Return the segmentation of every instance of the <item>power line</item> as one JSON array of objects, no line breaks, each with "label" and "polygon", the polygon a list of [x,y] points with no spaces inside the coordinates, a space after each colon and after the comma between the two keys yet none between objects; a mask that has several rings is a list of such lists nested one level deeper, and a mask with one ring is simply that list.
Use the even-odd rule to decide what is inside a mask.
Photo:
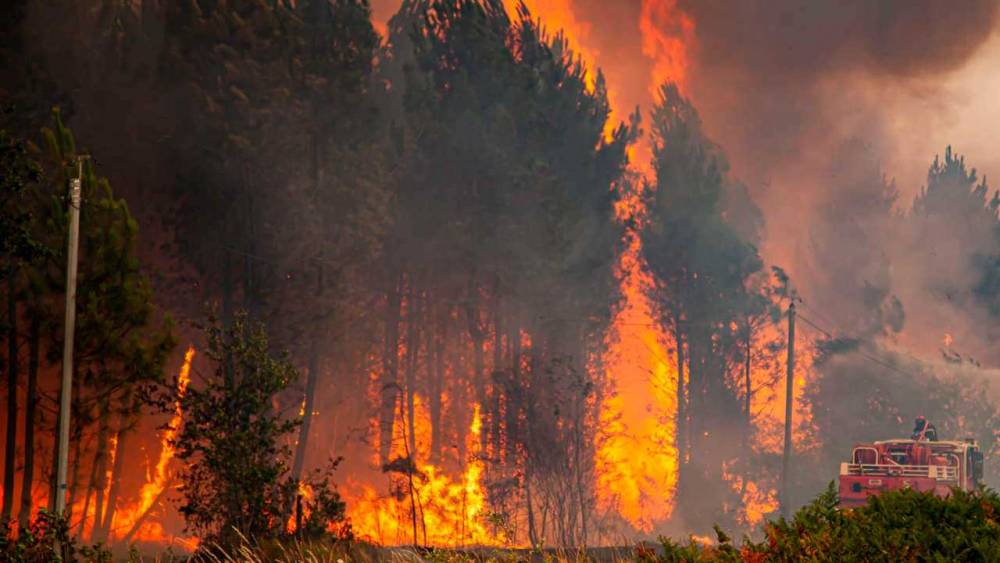
[{"label": "power line", "polygon": [[809,319],[800,313],[799,312],[798,317],[812,327],[817,330],[821,332],[829,338],[834,340],[835,336],[826,330],[819,326]]},{"label": "power line", "polygon": [[[856,349],[855,352],[866,359],[881,366],[906,376],[911,377],[917,377],[919,376],[901,369],[876,357],[871,355],[860,349]],[[829,338],[834,340],[836,337],[832,333],[821,327],[813,321],[805,317],[800,313],[798,317],[812,327],[821,332]],[[868,342],[867,340],[856,337],[851,339],[861,342]]]}]

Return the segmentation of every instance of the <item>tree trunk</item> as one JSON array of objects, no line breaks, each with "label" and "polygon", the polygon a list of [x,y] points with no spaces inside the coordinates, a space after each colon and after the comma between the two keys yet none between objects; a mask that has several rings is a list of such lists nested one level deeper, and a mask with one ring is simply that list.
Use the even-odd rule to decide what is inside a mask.
[{"label": "tree trunk", "polygon": [[385,318],[385,340],[383,354],[383,370],[379,382],[380,404],[379,420],[380,434],[379,446],[382,463],[388,462],[392,444],[396,399],[399,393],[398,376],[399,325],[401,301],[400,294],[401,276],[393,274],[393,287],[388,291]]},{"label": "tree trunk", "polygon": [[244,306],[250,319],[258,319],[260,306],[259,299],[259,290],[257,281],[260,276],[255,263],[257,251],[257,234],[256,229],[254,192],[250,187],[250,177],[249,162],[244,162],[242,168],[244,189],[246,204],[246,241],[247,247],[244,259]]},{"label": "tree trunk", "polygon": [[751,428],[752,428],[751,397],[752,392],[751,379],[751,324],[749,320],[747,322],[744,342],[745,354],[744,379],[744,420],[742,438],[742,455],[744,462],[744,474],[741,486],[741,498],[744,496],[749,478]]},{"label": "tree trunk", "polygon": [[415,406],[414,395],[416,387],[416,379],[417,359],[420,347],[418,332],[418,325],[422,300],[411,278],[407,302],[406,368],[406,422],[408,429],[409,450],[412,452],[416,451],[416,446],[414,429],[415,419]]},{"label": "tree trunk", "polygon": [[688,411],[686,404],[685,355],[685,340],[683,332],[680,326],[680,321],[675,312],[675,333],[677,372],[675,438],[678,461],[678,488],[681,485],[687,459],[687,445],[686,440]]},{"label": "tree trunk", "polygon": [[508,326],[508,343],[510,371],[510,376],[506,390],[507,396],[505,416],[506,454],[509,461],[515,462],[517,453],[517,444],[520,410],[523,406],[520,395],[521,385],[521,340],[519,319],[516,309],[512,309]]},{"label": "tree trunk", "polygon": [[7,404],[7,419],[2,511],[0,515],[0,523],[6,523],[11,519],[14,502],[17,420],[18,411],[17,400],[18,362],[17,320],[16,271],[15,266],[9,265],[7,273],[7,286],[8,324],[7,339],[8,343]]},{"label": "tree trunk", "polygon": [[[123,413],[120,417],[120,421],[115,442],[114,462],[112,468],[110,488],[108,493],[107,506],[100,526],[92,541],[101,542],[107,542],[114,519],[120,494],[122,472],[124,468],[125,453],[124,441],[129,430],[129,418],[132,414]],[[132,407],[132,413],[138,410]]]},{"label": "tree trunk", "polygon": [[35,415],[38,402],[38,393],[37,389],[40,352],[40,325],[37,315],[32,315],[29,327],[29,356],[24,441],[24,464],[19,521],[21,527],[27,527],[30,522],[33,502],[32,493],[33,492]]},{"label": "tree trunk", "polygon": [[76,534],[77,539],[80,540],[83,538],[88,517],[90,513],[91,498],[93,497],[95,487],[94,487],[97,466],[92,464],[90,477],[85,490],[85,499],[78,528]]},{"label": "tree trunk", "polygon": [[432,461],[436,463],[440,460],[442,445],[442,401],[443,385],[445,374],[445,352],[448,329],[448,307],[444,305],[440,307],[437,327],[439,334],[436,340],[435,360],[431,366],[432,372],[430,399],[431,431],[431,450],[430,457]]},{"label": "tree trunk", "polygon": [[107,403],[102,408],[100,423],[97,440],[93,474],[94,474],[93,485],[95,492],[95,507],[91,536],[92,541],[99,528],[104,511],[105,493],[107,486],[108,442],[110,412]]},{"label": "tree trunk", "polygon": [[527,512],[527,518],[529,541],[533,549],[538,547],[539,544],[537,535],[532,498],[531,491],[530,476],[526,460],[526,466],[524,478],[524,483],[525,497]]},{"label": "tree trunk", "polygon": [[[486,383],[484,376],[485,362],[483,346],[485,337],[484,330],[480,323],[479,298],[479,290],[474,280],[470,278],[466,315],[469,335],[473,345],[473,382],[475,390],[475,400],[480,409],[481,417],[486,405]],[[481,452],[485,452],[488,434],[481,431],[479,438],[479,447]]]},{"label": "tree trunk", "polygon": [[[72,518],[80,483],[80,475],[83,437],[78,425],[71,435],[70,441],[73,446],[72,454],[71,473],[69,488],[69,498],[66,507],[66,520],[72,522]],[[81,529],[84,522],[81,520]]]},{"label": "tree trunk", "polygon": [[501,443],[501,388],[500,382],[503,375],[503,324],[501,315],[499,295],[495,295],[493,305],[494,340],[493,345],[493,371],[491,384],[493,401],[490,416],[491,456],[499,462]]},{"label": "tree trunk", "polygon": [[221,284],[222,296],[222,320],[225,326],[230,326],[233,319],[233,293],[232,270],[231,260],[228,252],[223,252],[222,261],[222,280]]}]

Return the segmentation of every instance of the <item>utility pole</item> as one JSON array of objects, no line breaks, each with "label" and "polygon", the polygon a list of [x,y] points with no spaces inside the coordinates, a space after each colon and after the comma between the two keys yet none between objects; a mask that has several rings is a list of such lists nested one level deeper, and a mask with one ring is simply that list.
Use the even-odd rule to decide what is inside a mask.
[{"label": "utility pole", "polygon": [[784,447],[782,463],[781,488],[781,496],[780,501],[782,516],[787,519],[790,515],[789,482],[790,460],[792,452],[792,425],[794,394],[793,382],[794,376],[795,307],[793,297],[788,309],[788,333],[786,387],[784,442]]},{"label": "utility pole", "polygon": [[72,369],[75,326],[75,313],[78,249],[79,222],[82,185],[82,167],[85,156],[77,156],[77,177],[70,180],[70,196],[69,201],[70,221],[68,239],[68,252],[66,286],[64,343],[59,416],[58,450],[55,509],[57,515],[63,515],[66,507],[67,479],[71,400],[72,392]]}]

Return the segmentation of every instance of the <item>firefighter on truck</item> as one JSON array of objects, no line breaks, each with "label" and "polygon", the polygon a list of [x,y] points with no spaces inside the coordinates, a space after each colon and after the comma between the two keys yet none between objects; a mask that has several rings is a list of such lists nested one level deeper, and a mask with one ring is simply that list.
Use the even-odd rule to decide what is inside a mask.
[{"label": "firefighter on truck", "polygon": [[867,503],[868,498],[890,490],[908,488],[941,496],[948,496],[954,488],[970,491],[977,488],[983,477],[983,454],[975,440],[971,438],[956,441],[940,440],[935,427],[922,416],[915,418],[913,433],[909,439],[896,439],[857,444],[852,450],[850,461],[841,464],[839,480],[839,498],[841,507],[861,506]]}]

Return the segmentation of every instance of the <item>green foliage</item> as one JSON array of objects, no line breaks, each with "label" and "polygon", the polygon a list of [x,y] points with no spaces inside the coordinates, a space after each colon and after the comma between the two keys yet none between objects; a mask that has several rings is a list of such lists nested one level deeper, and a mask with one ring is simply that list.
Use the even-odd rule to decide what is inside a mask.
[{"label": "green foliage", "polygon": [[100,544],[92,546],[79,546],[75,535],[71,534],[67,519],[42,509],[28,526],[20,529],[16,536],[8,529],[0,538],[0,556],[5,561],[11,563],[54,563],[58,562],[111,563],[112,557],[110,551]]},{"label": "green foliage", "polygon": [[[183,415],[182,428],[173,443],[179,457],[186,465],[180,476],[183,499],[179,509],[189,526],[204,537],[225,546],[237,544],[241,535],[261,539],[284,534],[289,514],[287,510],[298,493],[298,484],[288,476],[288,460],[291,452],[284,439],[301,423],[298,417],[285,417],[275,410],[275,398],[297,379],[296,369],[284,357],[272,355],[263,326],[250,322],[245,313],[239,313],[230,325],[222,326],[214,317],[206,328],[208,345],[207,355],[214,364],[213,372],[190,386],[182,396],[170,398],[179,402]],[[314,498],[306,500],[304,510],[310,513],[303,523],[302,535],[313,537],[321,535],[332,525],[343,522],[344,504],[325,475],[317,473],[310,481]],[[341,528],[338,533],[349,533],[349,529]]]},{"label": "green foliage", "polygon": [[791,520],[780,519],[765,524],[761,541],[745,538],[738,549],[717,529],[719,540],[715,546],[680,545],[667,538],[662,539],[662,552],[640,554],[640,559],[651,561],[749,561],[754,562],[805,561],[993,561],[1000,557],[1000,496],[988,488],[974,492],[954,491],[948,499],[906,489],[886,493],[874,498],[865,506],[852,509],[838,509],[836,490],[831,482],[826,492],[798,511]]},{"label": "green foliage", "polygon": [[35,210],[31,203],[31,190],[41,177],[41,168],[37,161],[30,155],[27,143],[13,136],[6,130],[0,129],[0,257],[12,262],[16,260],[33,260],[47,255],[50,251],[33,231],[36,224]]},{"label": "green foliage", "polygon": [[340,540],[349,540],[353,538],[351,527],[345,516],[346,504],[331,481],[330,476],[340,463],[341,458],[332,461],[325,470],[317,469],[305,480],[309,488],[310,496],[302,500],[302,512],[308,512],[308,516],[303,519],[301,528],[295,530],[295,536],[308,540],[317,540],[325,538],[332,538]]},{"label": "green foliage", "polygon": [[[165,361],[175,345],[172,320],[168,317],[158,318],[151,286],[136,253],[138,226],[124,200],[116,198],[107,179],[97,176],[93,161],[88,159],[83,165],[77,292],[77,323],[74,351],[78,372],[103,395],[131,385],[161,382]],[[62,294],[65,290],[65,235],[68,231],[69,211],[64,192],[70,178],[77,177],[77,150],[73,133],[63,123],[60,112],[55,111],[52,128],[42,129],[47,151],[46,181],[50,184],[43,230],[49,234],[51,244],[59,250],[34,282],[34,286],[45,293],[38,306],[47,307],[48,316],[59,318],[62,314],[62,304],[52,300],[51,294]],[[61,323],[49,323],[51,361],[56,361],[62,348]]]},{"label": "green foliage", "polygon": [[191,385],[179,400],[183,416],[183,427],[174,442],[178,458],[186,463],[180,477],[183,500],[180,509],[190,527],[201,533],[227,544],[232,542],[235,531],[252,537],[272,535],[283,526],[284,500],[293,495],[293,484],[281,483],[290,451],[281,439],[296,428],[299,421],[275,413],[272,400],[298,377],[295,368],[283,358],[272,356],[263,327],[250,323],[245,314],[239,314],[229,326],[222,326],[213,318],[207,328],[207,355],[214,364],[214,370],[201,385]]}]

